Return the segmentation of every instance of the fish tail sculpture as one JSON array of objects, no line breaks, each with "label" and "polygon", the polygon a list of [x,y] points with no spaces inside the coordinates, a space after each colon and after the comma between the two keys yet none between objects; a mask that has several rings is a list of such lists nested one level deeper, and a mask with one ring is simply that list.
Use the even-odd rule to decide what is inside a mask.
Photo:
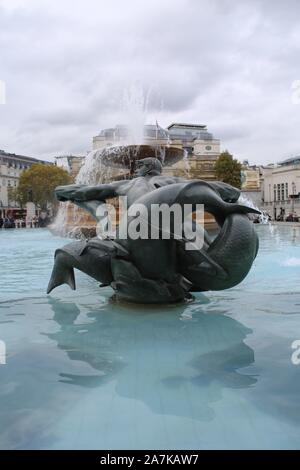
[{"label": "fish tail sculpture", "polygon": [[187,252],[181,245],[178,249],[181,269],[181,274],[187,278],[192,282],[191,292],[211,290],[223,290],[233,287],[241,282],[249,272],[258,251],[259,242],[253,223],[249,220],[247,216],[239,213],[233,213],[226,218],[219,234],[207,249],[204,257],[200,250]]}]

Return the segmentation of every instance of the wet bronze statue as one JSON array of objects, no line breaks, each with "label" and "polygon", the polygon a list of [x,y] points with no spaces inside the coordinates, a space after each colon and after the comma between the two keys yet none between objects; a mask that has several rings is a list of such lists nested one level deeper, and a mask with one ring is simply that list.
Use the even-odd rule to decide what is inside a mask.
[{"label": "wet bronze statue", "polygon": [[[99,205],[104,204],[107,199],[120,196],[127,196],[127,212],[133,204],[140,204],[149,209],[154,204],[178,204],[182,207],[189,205],[194,208],[201,203],[206,211],[214,216],[221,230],[213,240],[204,229],[204,244],[199,248],[186,250],[186,240],[170,236],[168,240],[161,236],[157,239],[147,238],[123,238],[117,230],[115,238],[93,238],[87,241],[75,241],[56,251],[54,265],[47,292],[64,283],[75,289],[74,267],[78,269],[100,282],[100,286],[111,286],[117,299],[140,303],[165,303],[178,302],[192,297],[191,293],[212,290],[221,290],[230,288],[241,282],[249,272],[258,250],[258,238],[253,225],[247,213],[260,213],[254,209],[238,204],[240,190],[221,182],[208,182],[200,180],[187,180],[178,177],[162,176],[162,164],[157,158],[145,158],[136,162],[135,178],[96,186],[74,185],[63,186],[56,188],[57,199],[61,201],[70,201],[89,212],[96,218]],[[130,222],[135,217],[127,213],[126,221]],[[151,226],[151,219],[146,221]],[[158,227],[159,232],[163,231]]]}]

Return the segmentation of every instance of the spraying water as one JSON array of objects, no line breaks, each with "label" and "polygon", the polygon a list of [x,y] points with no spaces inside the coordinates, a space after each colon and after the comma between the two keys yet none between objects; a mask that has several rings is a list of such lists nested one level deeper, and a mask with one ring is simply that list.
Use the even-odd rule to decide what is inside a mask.
[{"label": "spraying water", "polygon": [[122,102],[123,120],[127,129],[127,136],[125,144],[128,145],[140,145],[144,143],[144,130],[146,122],[149,98],[150,92],[145,93],[143,87],[138,84],[131,85],[131,87],[124,91]]},{"label": "spraying water", "polygon": [[183,155],[183,161],[186,174],[189,179],[190,177],[190,162],[188,156],[188,151],[185,149],[183,149],[184,154]]},{"label": "spraying water", "polygon": [[[119,161],[119,172],[124,173],[124,178],[128,174],[128,170],[120,170],[120,166],[126,169],[125,160],[129,158],[128,151],[125,147],[132,145],[141,146],[144,142],[144,134],[150,91],[145,93],[141,85],[135,84],[124,91],[121,104],[124,126],[119,126],[125,129],[125,137],[119,133],[115,133],[114,138],[114,145],[100,149],[93,150],[89,152],[75,180],[75,184],[86,184],[95,185],[111,180],[114,173],[113,165],[109,165],[109,160]],[[76,206],[70,210],[70,203],[61,203],[55,221],[52,226],[53,231],[69,236],[78,235],[78,229],[82,220],[82,210]],[[66,226],[73,225],[72,234]]]},{"label": "spraying water", "polygon": [[145,93],[141,85],[135,84],[125,90],[121,102],[122,114],[122,118],[124,125],[120,126],[125,129],[125,137],[119,133],[115,133],[114,138],[114,145],[102,149],[92,150],[87,156],[76,178],[76,183],[81,184],[97,184],[109,179],[111,175],[109,172],[109,165],[105,165],[104,161],[106,157],[117,160],[122,153],[126,153],[125,146],[136,145],[142,145],[144,142],[144,132],[146,120],[149,98],[149,92]]},{"label": "spraying water", "polygon": [[[241,194],[238,200],[238,203],[242,205],[244,205],[250,207],[259,211],[262,211],[253,203],[252,199],[251,199],[247,197],[243,194]],[[261,224],[269,225],[272,226],[269,223],[269,218],[266,213],[262,212],[261,213],[261,214],[257,216]]]}]

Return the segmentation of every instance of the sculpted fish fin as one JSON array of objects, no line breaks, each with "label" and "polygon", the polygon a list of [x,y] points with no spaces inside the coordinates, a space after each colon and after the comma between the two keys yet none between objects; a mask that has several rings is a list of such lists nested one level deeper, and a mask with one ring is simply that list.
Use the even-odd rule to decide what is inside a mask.
[{"label": "sculpted fish fin", "polygon": [[55,262],[47,290],[47,294],[48,294],[55,288],[63,284],[68,284],[72,290],[76,289],[75,283],[74,270],[72,267],[59,263],[55,261]]},{"label": "sculpted fish fin", "polygon": [[197,264],[191,265],[188,270],[195,271],[199,271],[205,272],[210,275],[215,275],[219,278],[223,279],[227,279],[228,277],[228,273],[204,251],[200,250],[198,253],[204,261],[201,261]]},{"label": "sculpted fish fin", "polygon": [[235,213],[240,213],[245,214],[252,213],[260,215],[261,213],[259,210],[246,206],[238,204],[233,203],[229,203],[228,202],[227,207],[228,214]]},{"label": "sculpted fish fin", "polygon": [[99,221],[99,217],[97,215],[97,210],[100,205],[105,205],[105,203],[97,200],[81,201],[76,200],[72,200],[72,203],[85,210],[91,214],[97,221]]},{"label": "sculpted fish fin", "polygon": [[[222,279],[228,279],[228,273],[209,255],[205,249],[197,249],[186,252],[187,258],[187,268],[189,272],[194,270],[194,273],[206,273],[210,275],[214,275]],[[178,240],[177,243],[181,246],[189,240],[184,239],[182,240]],[[188,278],[188,274],[186,277]]]}]

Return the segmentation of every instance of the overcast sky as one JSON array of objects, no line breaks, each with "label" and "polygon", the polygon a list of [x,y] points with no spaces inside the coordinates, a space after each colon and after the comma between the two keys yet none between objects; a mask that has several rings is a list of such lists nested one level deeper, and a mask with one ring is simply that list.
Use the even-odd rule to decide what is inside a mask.
[{"label": "overcast sky", "polygon": [[174,121],[206,124],[216,138],[220,138],[222,148],[228,150],[241,160],[246,158],[253,163],[267,163],[300,153],[300,100],[292,89],[293,82],[300,79],[300,2],[296,0],[234,0],[136,0],[0,0],[0,79],[6,82],[6,104],[0,105],[0,149],[50,160],[56,155],[65,153],[84,154],[91,149],[92,137],[102,129],[120,123],[124,90],[141,86],[148,97],[147,123],[158,121],[163,127]]}]

